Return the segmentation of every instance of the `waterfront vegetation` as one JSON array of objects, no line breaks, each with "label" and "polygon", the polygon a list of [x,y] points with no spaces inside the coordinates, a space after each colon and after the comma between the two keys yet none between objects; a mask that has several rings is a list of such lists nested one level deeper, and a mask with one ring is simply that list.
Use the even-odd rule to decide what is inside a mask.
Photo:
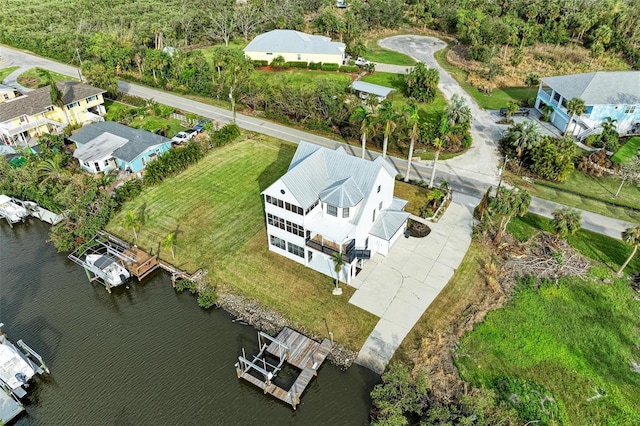
[{"label": "waterfront vegetation", "polygon": [[[377,318],[347,302],[354,289],[344,286],[344,297],[337,298],[331,294],[332,279],[274,253],[268,251],[261,192],[286,172],[296,146],[265,137],[247,133],[244,140],[212,151],[195,165],[178,175],[164,180],[160,185],[145,189],[141,195],[125,205],[106,227],[108,231],[126,239],[134,238],[125,225],[126,212],[144,209],[146,220],[138,231],[138,245],[154,252],[176,266],[191,272],[200,268],[207,269],[210,281],[220,288],[252,298],[284,314],[293,321],[318,335],[327,336],[327,326],[338,342],[352,349],[359,349],[374,326]],[[175,260],[160,244],[171,232],[175,232]]]}]

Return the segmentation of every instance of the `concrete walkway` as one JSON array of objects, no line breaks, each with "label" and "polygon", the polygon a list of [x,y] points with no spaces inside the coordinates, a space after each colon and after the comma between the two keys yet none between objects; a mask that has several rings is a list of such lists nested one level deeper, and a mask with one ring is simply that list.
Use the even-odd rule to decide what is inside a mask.
[{"label": "concrete walkway", "polygon": [[406,336],[440,292],[447,284],[462,261],[470,244],[473,221],[472,213],[478,199],[454,193],[453,201],[440,221],[430,225],[432,232],[426,238],[400,238],[386,257],[376,255],[366,263],[353,284],[358,289],[348,302],[381,317],[359,353],[355,362],[381,374],[395,352]]}]

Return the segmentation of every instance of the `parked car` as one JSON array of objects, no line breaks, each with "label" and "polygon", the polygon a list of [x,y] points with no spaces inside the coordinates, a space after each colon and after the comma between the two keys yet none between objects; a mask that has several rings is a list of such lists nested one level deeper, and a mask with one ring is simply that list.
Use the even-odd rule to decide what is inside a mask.
[{"label": "parked car", "polygon": [[346,0],[337,0],[336,3],[336,7],[339,8],[346,8],[347,6]]},{"label": "parked car", "polygon": [[367,60],[361,57],[359,57],[355,60],[355,64],[358,66],[366,66],[370,64],[370,61]]},{"label": "parked car", "polygon": [[204,131],[205,126],[209,123],[211,123],[211,120],[205,120],[207,119],[199,121],[193,128],[197,133],[202,133],[200,132]]},{"label": "parked car", "polygon": [[189,130],[182,131],[177,133],[172,139],[172,143],[179,144],[181,144],[188,141],[194,137],[197,133],[196,130],[192,129],[187,129]]},{"label": "parked car", "polygon": [[[530,112],[529,108],[521,107],[519,107],[516,111],[511,114],[511,116],[516,116],[518,115],[527,116],[531,113]],[[506,117],[508,114],[508,109],[506,108],[501,108],[499,112],[501,116]]]}]

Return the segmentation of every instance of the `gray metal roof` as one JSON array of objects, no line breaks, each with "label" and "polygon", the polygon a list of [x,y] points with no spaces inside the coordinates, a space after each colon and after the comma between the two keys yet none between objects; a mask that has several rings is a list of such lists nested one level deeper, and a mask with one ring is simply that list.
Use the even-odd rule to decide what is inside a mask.
[{"label": "gray metal roof", "polygon": [[338,182],[347,180],[351,178],[353,184],[363,195],[370,194],[377,176],[383,170],[387,171],[394,178],[398,171],[387,161],[379,156],[374,162],[346,154],[343,149],[331,150],[305,141],[301,141],[295,154],[288,171],[281,179],[302,208],[305,209],[319,199],[322,192]]},{"label": "gray metal roof", "polygon": [[[45,112],[47,108],[53,105],[51,99],[49,85],[29,92],[28,93],[0,104],[0,122],[8,121],[23,115],[32,115]],[[65,105],[78,101],[83,100],[91,96],[97,95],[106,92],[103,90],[92,86],[77,82],[71,81],[56,83],[56,85],[63,95],[63,101]]]},{"label": "gray metal roof", "polygon": [[332,184],[321,192],[320,192],[319,197],[321,201],[340,208],[353,207],[357,205],[364,197],[364,195],[351,176],[349,178],[338,181]]},{"label": "gray metal roof", "polygon": [[616,71],[614,72],[600,72],[541,78],[542,82],[548,85],[566,99],[579,98],[585,101],[586,105],[599,105],[603,104],[624,105],[636,105],[640,104],[640,71]]},{"label": "gray metal roof", "polygon": [[106,132],[99,135],[87,143],[77,148],[74,152],[73,156],[80,160],[89,162],[102,160],[106,158],[112,157],[114,152],[119,148],[127,143],[127,139]]},{"label": "gray metal roof", "polygon": [[[70,140],[79,144],[84,145],[76,150],[74,157],[84,160],[86,159],[77,155],[90,155],[89,152],[102,150],[101,145],[107,140],[113,140],[107,144],[112,150],[111,152],[114,157],[126,162],[130,162],[151,147],[172,142],[168,138],[143,130],[130,128],[130,127],[110,121],[87,124],[81,130],[69,137]],[[124,139],[126,143],[120,144],[116,143],[119,139]]]},{"label": "gray metal roof", "polygon": [[299,53],[322,54],[344,54],[346,44],[338,42],[332,42],[329,37],[308,34],[292,30],[277,29],[257,36],[244,48],[244,52],[271,52],[275,54],[280,53]]},{"label": "gray metal roof", "polygon": [[386,98],[391,92],[395,90],[395,89],[383,86],[365,82],[361,81],[355,81],[350,85],[353,89],[359,92],[363,92],[376,95],[377,96]]},{"label": "gray metal roof", "polygon": [[389,241],[404,224],[409,217],[409,213],[401,211],[389,210],[383,210],[369,232],[372,235],[383,239]]}]

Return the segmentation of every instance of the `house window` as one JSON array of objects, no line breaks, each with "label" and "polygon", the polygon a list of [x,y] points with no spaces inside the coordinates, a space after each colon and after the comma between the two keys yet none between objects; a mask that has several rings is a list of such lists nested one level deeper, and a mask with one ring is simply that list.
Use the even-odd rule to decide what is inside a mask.
[{"label": "house window", "polygon": [[69,109],[69,110],[74,108],[78,106],[79,106],[79,102],[75,101],[77,102],[75,102],[68,104],[67,108]]},{"label": "house window", "polygon": [[28,122],[27,116],[25,115],[21,116],[20,117],[20,124],[27,122]]},{"label": "house window", "polygon": [[381,185],[380,184],[377,188],[377,193],[380,193],[381,189]]},{"label": "house window", "polygon": [[553,99],[557,104],[560,99],[560,94],[556,92],[557,93],[554,93]]},{"label": "house window", "polygon": [[304,258],[305,254],[305,249],[289,242],[288,241],[288,246],[287,251],[291,253],[300,257]]},{"label": "house window", "polygon": [[297,54],[297,60],[300,61],[301,59],[301,54]]},{"label": "house window", "polygon": [[310,249],[307,253],[307,256],[308,262],[311,262],[313,258],[313,253]]},{"label": "house window", "polygon": [[635,112],[636,108],[636,106],[634,105],[627,105],[625,109],[625,114],[631,114]]},{"label": "house window", "polygon": [[104,162],[104,166],[107,167],[109,166],[109,160],[105,160]]},{"label": "house window", "polygon": [[5,101],[9,99],[9,98],[8,94],[3,94],[3,97]]},{"label": "house window", "polygon": [[347,218],[349,217],[350,209],[348,208],[343,208],[342,215],[343,218]]},{"label": "house window", "polygon": [[90,164],[86,161],[84,161],[82,162],[83,166],[88,167],[90,167]]},{"label": "house window", "polygon": [[593,110],[593,106],[587,106],[585,109],[585,114],[587,115],[591,114],[591,113]]},{"label": "house window", "polygon": [[328,214],[332,216],[337,217],[337,207],[332,205],[327,204],[327,214]]},{"label": "house window", "polygon": [[94,169],[98,172],[102,171],[101,170],[100,167],[100,165],[98,162],[94,162]]},{"label": "house window", "polygon": [[561,104],[562,107],[567,108],[567,100],[563,98]]},{"label": "house window", "polygon": [[146,159],[143,157],[142,156],[141,160],[143,167],[145,167],[147,163]]},{"label": "house window", "polygon": [[286,248],[286,242],[285,240],[272,235],[270,235],[270,244],[283,250],[287,249]]},{"label": "house window", "polygon": [[379,210],[382,210],[383,202],[382,204],[382,200],[379,204]]},{"label": "house window", "polygon": [[50,112],[54,110],[54,107],[52,106],[48,106],[45,111],[46,112]]},{"label": "house window", "polygon": [[306,209],[305,214],[307,214],[313,210],[319,203],[319,202],[317,199],[311,206]]},{"label": "house window", "polygon": [[376,211],[374,208],[373,213],[372,222],[375,222],[376,216]]},{"label": "house window", "polygon": [[365,250],[369,248],[368,247],[369,237],[367,237],[365,241]]},{"label": "house window", "polygon": [[271,52],[267,52],[266,55],[273,55],[273,53]]},{"label": "house window", "polygon": [[97,95],[93,95],[95,96],[91,96],[87,98],[86,97],[86,102],[89,103],[97,100]]}]

